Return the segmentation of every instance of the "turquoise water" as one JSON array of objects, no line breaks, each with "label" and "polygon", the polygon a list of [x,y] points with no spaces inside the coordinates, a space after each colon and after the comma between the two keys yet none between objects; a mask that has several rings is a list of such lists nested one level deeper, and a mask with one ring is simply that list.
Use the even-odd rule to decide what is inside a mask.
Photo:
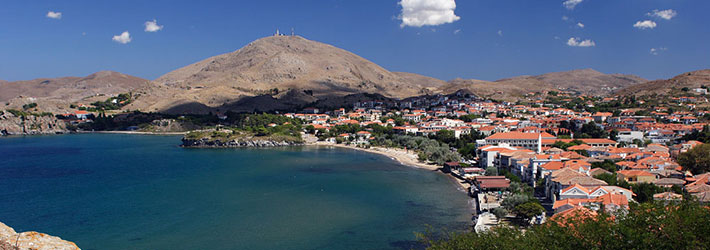
[{"label": "turquoise water", "polygon": [[455,188],[455,184],[441,174],[400,165],[386,157],[352,150],[317,147],[299,147],[272,149],[184,149],[177,146],[180,138],[175,136],[159,136],[84,134],[74,135],[0,138],[0,220],[19,231],[33,230],[55,235],[74,242],[84,250],[93,249],[408,249],[417,246],[414,232],[424,232],[428,224],[435,229],[464,230],[470,225],[470,206],[465,194]]}]

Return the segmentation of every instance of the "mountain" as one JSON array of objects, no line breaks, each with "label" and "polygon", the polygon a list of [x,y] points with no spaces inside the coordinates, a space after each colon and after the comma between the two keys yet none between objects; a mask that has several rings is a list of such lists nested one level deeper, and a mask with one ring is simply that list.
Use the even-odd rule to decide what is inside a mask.
[{"label": "mountain", "polygon": [[683,88],[693,89],[694,88],[698,88],[702,86],[710,86],[710,69],[706,69],[702,70],[694,71],[681,74],[670,79],[649,81],[645,83],[631,86],[617,91],[616,94],[623,95],[639,95],[662,94],[660,95],[669,94],[680,94]]},{"label": "mountain", "polygon": [[333,46],[296,36],[272,36],[257,40],[236,51],[212,57],[170,72],[153,81],[151,86],[142,90],[142,96],[127,108],[147,111],[200,112],[210,108],[247,111],[275,109],[281,107],[280,103],[287,100],[290,105],[304,105],[323,98],[361,93],[377,93],[388,97],[401,98],[430,93],[438,87],[446,84],[444,81],[411,73],[391,72],[355,54]]},{"label": "mountain", "polygon": [[534,76],[521,76],[497,80],[492,82],[488,81],[465,79],[455,79],[448,82],[449,84],[438,89],[440,91],[444,93],[450,93],[459,89],[465,88],[480,96],[497,99],[508,100],[514,100],[519,98],[530,92],[536,92],[557,91],[561,90],[577,92],[581,94],[594,95],[607,95],[618,89],[647,81],[644,79],[634,75],[612,74],[605,74],[592,69],[576,70],[550,73]]},{"label": "mountain", "polygon": [[[67,106],[71,103],[91,99],[95,99],[101,95],[113,95],[122,93],[126,93],[139,88],[144,88],[148,86],[148,80],[112,71],[101,71],[85,77],[42,78],[32,80],[8,82],[0,82],[0,102],[9,102],[11,107],[20,106],[28,102],[46,103],[47,110],[55,110],[62,106]],[[106,97],[101,97],[98,99],[106,99]]]}]

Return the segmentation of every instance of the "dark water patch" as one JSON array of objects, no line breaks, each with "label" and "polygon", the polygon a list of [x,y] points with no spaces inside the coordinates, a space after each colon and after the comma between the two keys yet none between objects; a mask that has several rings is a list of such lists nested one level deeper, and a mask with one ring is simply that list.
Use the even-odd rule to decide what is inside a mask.
[{"label": "dark water patch", "polygon": [[389,243],[390,246],[399,249],[408,249],[406,250],[413,249],[426,249],[426,244],[422,242],[414,240],[403,240],[399,241],[394,241]]},{"label": "dark water patch", "polygon": [[312,167],[308,168],[303,168],[299,170],[299,171],[307,173],[316,174],[331,174],[337,172],[335,169],[320,167]]},{"label": "dark water patch", "polygon": [[0,179],[25,179],[36,178],[40,179],[59,178],[70,176],[83,175],[87,175],[93,173],[93,171],[86,169],[78,169],[62,168],[52,167],[30,166],[23,167],[0,167]]},{"label": "dark water patch", "polygon": [[22,146],[20,147],[4,148],[0,148],[4,157],[12,158],[15,157],[31,157],[53,155],[77,155],[82,151],[78,148],[70,147],[47,147],[43,146],[37,147],[32,147]]}]

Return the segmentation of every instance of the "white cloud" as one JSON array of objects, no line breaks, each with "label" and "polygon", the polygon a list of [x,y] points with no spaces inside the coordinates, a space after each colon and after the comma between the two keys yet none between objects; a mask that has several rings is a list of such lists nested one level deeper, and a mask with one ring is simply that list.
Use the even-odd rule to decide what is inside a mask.
[{"label": "white cloud", "polygon": [[567,44],[568,46],[575,47],[592,47],[596,45],[595,42],[589,39],[585,40],[581,40],[580,38],[571,37],[568,41]]},{"label": "white cloud", "polygon": [[401,27],[409,26],[416,27],[421,27],[427,25],[433,26],[455,22],[461,18],[454,13],[456,6],[455,0],[401,0],[398,4],[402,6],[402,11],[399,17],[400,20],[402,20]]},{"label": "white cloud", "polygon": [[125,31],[119,35],[117,35],[113,36],[112,40],[119,43],[124,44],[131,42],[132,38],[130,37],[130,33],[127,31]]},{"label": "white cloud", "polygon": [[584,28],[585,26],[583,23],[579,22],[578,21],[577,26],[580,28]]},{"label": "white cloud", "polygon": [[562,16],[561,20],[562,19],[564,21],[568,21],[570,18],[566,16]]},{"label": "white cloud", "polygon": [[502,30],[498,30],[497,34],[502,37],[503,35],[503,31]]},{"label": "white cloud", "polygon": [[637,21],[633,26],[633,27],[641,29],[652,29],[656,27],[657,25],[654,21],[648,20],[644,20],[646,21]]},{"label": "white cloud", "polygon": [[455,29],[453,33],[456,34],[460,33],[462,31],[460,29],[456,29],[456,31]]},{"label": "white cloud", "polygon": [[650,54],[655,56],[657,55],[661,52],[665,51],[668,49],[665,47],[661,47],[657,48],[651,48],[650,50]]},{"label": "white cloud", "polygon": [[144,31],[147,32],[156,32],[163,29],[164,26],[162,25],[158,25],[156,20],[155,19],[151,21],[146,21],[144,24],[145,28]]},{"label": "white cloud", "polygon": [[568,9],[570,10],[574,9],[577,5],[581,3],[584,0],[567,0],[563,2],[563,6]]},{"label": "white cloud", "polygon": [[646,15],[660,18],[667,20],[670,20],[677,15],[677,12],[675,10],[671,9],[666,9],[668,10],[654,10]]},{"label": "white cloud", "polygon": [[61,19],[62,15],[62,13],[60,12],[49,11],[46,15],[46,17],[53,19]]}]

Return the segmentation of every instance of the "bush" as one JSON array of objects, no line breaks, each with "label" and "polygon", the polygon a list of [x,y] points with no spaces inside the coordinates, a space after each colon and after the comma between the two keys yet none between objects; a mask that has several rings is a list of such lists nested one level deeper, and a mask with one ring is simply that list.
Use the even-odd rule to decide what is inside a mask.
[{"label": "bush", "polygon": [[532,201],[535,200],[533,197],[527,194],[514,194],[504,199],[501,203],[502,206],[511,211],[516,207],[521,204],[527,203]]},{"label": "bush", "polygon": [[536,216],[540,215],[545,212],[545,208],[537,202],[528,202],[515,206],[515,208],[511,211],[516,214],[517,217],[521,218],[526,221],[528,221],[532,218]]},{"label": "bush", "polygon": [[486,169],[484,175],[487,176],[497,176],[498,174],[498,169],[494,167],[490,167]]},{"label": "bush", "polygon": [[508,211],[503,207],[496,207],[491,210],[491,214],[492,213],[500,220],[504,218],[508,213]]},{"label": "bush", "polygon": [[710,171],[710,144],[701,144],[679,155],[677,161],[682,166],[684,170],[690,171],[694,174],[698,174]]},{"label": "bush", "polygon": [[662,203],[649,203],[638,205],[632,205],[628,213],[615,214],[613,218],[608,213],[599,213],[595,216],[571,216],[552,219],[541,225],[536,225],[529,228],[497,227],[491,230],[479,233],[453,233],[447,234],[442,237],[434,237],[430,234],[418,234],[419,239],[431,249],[710,249],[710,214],[706,207],[700,203],[687,201],[682,203],[667,206]]},{"label": "bush", "polygon": [[33,109],[31,108],[36,108],[38,106],[37,103],[29,103],[31,104],[26,104],[22,106],[24,110]]}]

